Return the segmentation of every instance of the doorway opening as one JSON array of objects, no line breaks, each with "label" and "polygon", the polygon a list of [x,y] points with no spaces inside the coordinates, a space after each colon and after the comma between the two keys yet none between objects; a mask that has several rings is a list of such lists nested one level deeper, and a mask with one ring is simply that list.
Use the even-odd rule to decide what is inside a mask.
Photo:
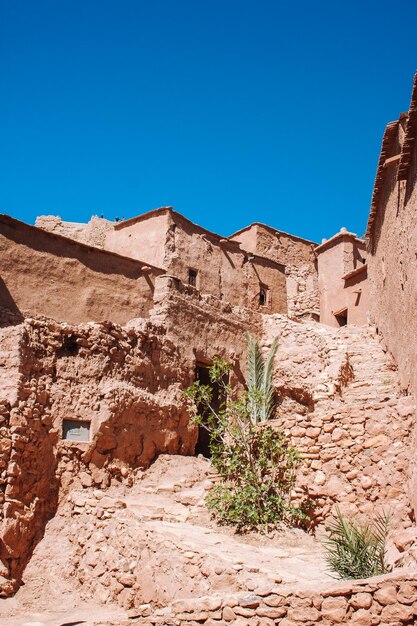
[{"label": "doorway opening", "polygon": [[[213,389],[211,406],[214,412],[218,413],[222,404],[225,401],[223,387],[218,383],[214,383],[210,380],[209,371],[210,365],[204,364],[197,364],[196,367],[195,379],[204,385],[208,385]],[[210,435],[206,429],[202,426],[199,425],[197,442],[195,450],[195,455],[201,454],[207,458],[211,458],[210,445]],[[209,410],[200,405],[197,409],[199,415],[206,416]]]},{"label": "doorway opening", "polygon": [[334,313],[335,317],[339,327],[341,327],[347,325],[348,319],[348,310],[347,308]]}]

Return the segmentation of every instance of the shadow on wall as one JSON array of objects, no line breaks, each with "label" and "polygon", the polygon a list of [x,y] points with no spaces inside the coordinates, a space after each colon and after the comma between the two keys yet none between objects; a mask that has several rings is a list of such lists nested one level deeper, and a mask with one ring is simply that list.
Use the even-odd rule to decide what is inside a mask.
[{"label": "shadow on wall", "polygon": [[17,325],[23,322],[24,318],[12,297],[6,285],[0,276],[0,327],[4,327],[8,326]]},{"label": "shadow on wall", "polygon": [[[121,256],[115,253],[103,250],[70,240],[62,236],[54,234],[2,215],[0,219],[0,233],[8,239],[38,252],[51,254],[61,258],[74,258],[93,271],[103,274],[119,274],[132,279],[136,279],[142,276],[141,262]],[[151,268],[162,274],[164,270],[157,268]]]}]

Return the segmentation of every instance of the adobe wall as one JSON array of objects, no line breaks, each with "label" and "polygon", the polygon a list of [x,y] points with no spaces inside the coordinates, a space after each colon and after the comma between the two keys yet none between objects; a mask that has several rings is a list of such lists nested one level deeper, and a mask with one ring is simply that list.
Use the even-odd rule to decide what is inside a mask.
[{"label": "adobe wall", "polygon": [[[234,305],[262,311],[284,313],[287,309],[285,270],[283,266],[265,258],[248,256],[236,244],[225,240],[221,242],[219,236],[211,236],[175,213],[174,218],[177,227],[174,232],[174,243],[167,270],[184,282],[188,282],[188,269],[193,268],[198,271],[197,288],[201,293],[209,293]],[[259,295],[262,284],[268,287],[267,301],[265,306],[259,306]]]},{"label": "adobe wall", "polygon": [[[378,165],[367,231],[369,242],[369,277],[371,300],[371,316],[388,349],[397,363],[399,376],[404,392],[417,397],[417,345],[415,340],[417,329],[416,303],[417,299],[417,274],[416,265],[417,231],[416,217],[417,207],[417,77],[416,73],[409,112],[401,115],[399,120],[388,125],[385,131]],[[417,461],[412,458],[411,487],[413,508],[417,514]],[[413,448],[417,447],[417,431],[414,432]]]},{"label": "adobe wall", "polygon": [[[25,224],[6,216],[0,216],[0,244],[1,266],[0,305],[13,314],[16,322],[22,321],[25,315],[43,315],[62,321],[73,323],[92,321],[111,320],[117,323],[124,323],[133,318],[147,315],[152,305],[155,276],[162,274],[163,270],[151,266],[142,271],[142,263],[93,248]],[[5,319],[4,323],[11,323],[12,319]]]},{"label": "adobe wall", "polygon": [[319,297],[317,279],[317,269],[315,263],[314,249],[317,244],[271,228],[261,224],[255,224],[232,235],[231,240],[240,241],[242,249],[247,250],[285,265],[287,296],[288,316],[299,318],[307,315],[319,315]]},{"label": "adobe wall", "polygon": [[335,316],[338,312],[347,309],[347,324],[363,325],[367,323],[369,313],[368,309],[369,303],[366,269],[362,270],[367,255],[365,241],[360,240],[354,234],[342,231],[316,248],[318,270],[318,280],[320,296],[320,322],[337,328],[339,325]]},{"label": "adobe wall", "polygon": [[196,363],[208,363],[217,355],[234,365],[231,384],[243,383],[246,354],[246,346],[245,331],[251,331],[259,336],[262,331],[262,316],[254,311],[233,306],[208,294],[202,294],[190,286],[181,282],[175,277],[167,275],[156,278],[155,305],[151,312],[150,319],[154,324],[163,324],[168,339],[176,345],[181,346],[181,354],[185,362],[192,365],[192,369],[188,372],[191,380],[194,373],[193,369]]},{"label": "adobe wall", "polygon": [[166,256],[167,252],[166,247],[169,249],[171,219],[169,210],[162,209],[158,209],[144,215],[114,225],[114,227],[106,233],[104,245],[106,249],[131,258],[140,260],[150,264],[165,268],[167,263]]},{"label": "adobe wall", "polygon": [[[413,161],[407,180],[397,181],[397,173],[398,163],[385,168],[383,185],[377,213],[369,235],[369,278],[371,298],[371,317],[381,333],[388,348],[396,359],[403,388],[417,396],[417,344],[415,340],[417,329],[416,305],[417,297],[417,275],[416,264],[417,234],[416,216],[417,208],[417,146],[414,146]],[[391,153],[399,151],[397,139]]]},{"label": "adobe wall", "polygon": [[[287,304],[285,268],[273,260],[252,255],[246,255],[235,242],[224,239],[194,224],[169,208],[162,208],[145,215],[119,224],[106,237],[106,248],[164,267],[167,273],[176,277],[184,283],[188,283],[189,268],[197,271],[197,290],[204,294],[209,294],[237,306],[268,312],[287,312]],[[259,299],[261,286],[267,286],[267,300],[265,305],[260,306]]]}]

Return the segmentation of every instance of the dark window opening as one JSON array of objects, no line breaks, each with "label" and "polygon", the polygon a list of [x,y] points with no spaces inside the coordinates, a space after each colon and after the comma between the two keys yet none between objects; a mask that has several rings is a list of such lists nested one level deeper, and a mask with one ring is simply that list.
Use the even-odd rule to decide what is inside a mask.
[{"label": "dark window opening", "polygon": [[188,282],[191,286],[196,287],[197,287],[197,270],[192,269],[190,268],[188,272]]},{"label": "dark window opening", "polygon": [[[213,412],[218,413],[225,399],[222,386],[218,383],[211,382],[209,374],[209,365],[196,365],[196,379],[204,385],[210,385],[213,391],[211,407],[212,405]],[[210,443],[210,435],[206,429],[202,426],[199,426],[198,434],[198,438],[195,450],[195,455],[201,454],[207,458],[211,458]],[[197,407],[198,414],[202,415],[203,419],[209,410],[204,407]]]},{"label": "dark window opening", "polygon": [[345,309],[337,313],[335,313],[335,317],[337,322],[340,328],[341,327],[347,325],[348,311],[349,310]]},{"label": "dark window opening", "polygon": [[78,420],[64,419],[62,429],[62,438],[66,440],[79,441],[89,441],[90,437],[90,422]]},{"label": "dark window opening", "polygon": [[74,356],[78,353],[79,347],[76,336],[71,334],[72,335],[67,335],[63,337],[62,346],[57,351],[57,355],[59,359],[59,357]]},{"label": "dark window opening", "polygon": [[259,304],[262,306],[266,306],[267,302],[267,289],[263,288],[261,288],[259,294]]}]

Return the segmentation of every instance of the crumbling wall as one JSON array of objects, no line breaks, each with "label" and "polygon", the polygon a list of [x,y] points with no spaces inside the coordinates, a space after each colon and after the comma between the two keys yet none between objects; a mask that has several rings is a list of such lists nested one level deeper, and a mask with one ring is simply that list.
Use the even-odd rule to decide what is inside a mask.
[{"label": "crumbling wall", "polygon": [[118,323],[124,323],[133,318],[147,315],[153,303],[153,288],[155,276],[164,273],[161,269],[148,267],[144,269],[141,263],[80,244],[30,226],[6,216],[0,216],[0,250],[1,262],[0,307],[6,308],[18,321],[22,321],[25,315],[43,315],[62,321],[73,323],[108,320]]},{"label": "crumbling wall", "polygon": [[[187,283],[189,269],[197,269],[197,288],[202,294],[209,293],[236,306],[267,312],[287,313],[285,268],[273,259],[262,258],[253,254],[247,254],[241,250],[236,242],[224,239],[193,224],[177,213],[173,213],[172,217],[175,228],[172,235],[171,254],[167,258],[166,266],[168,273],[178,277],[182,282]],[[266,290],[266,301],[262,306],[259,300],[262,287]]]},{"label": "crumbling wall", "polygon": [[[345,327],[338,330],[312,323],[295,323],[282,316],[265,316],[264,339],[266,348],[276,336],[280,341],[274,368],[274,385],[277,397],[275,424],[286,432],[302,454],[303,462],[299,473],[296,492],[301,499],[307,495],[311,499],[313,524],[319,524],[335,511],[335,504],[347,515],[371,518],[377,509],[391,512],[397,528],[412,528],[414,519],[410,504],[412,493],[409,489],[410,461],[412,457],[411,436],[416,413],[416,408],[411,397],[401,395],[394,364],[385,353],[376,335],[366,328]],[[393,548],[393,556],[401,557]]]},{"label": "crumbling wall", "polygon": [[[188,373],[193,367],[186,366],[178,348],[165,338],[164,330],[141,320],[124,329],[109,323],[72,326],[47,320],[27,319],[16,336],[19,342],[18,382],[14,402],[10,395],[0,402],[2,427],[0,431],[1,469],[0,494],[2,507],[1,514],[0,556],[2,563],[0,586],[2,595],[9,595],[19,585],[23,571],[36,544],[42,536],[46,523],[55,513],[59,498],[78,485],[107,487],[111,480],[121,480],[137,467],[145,467],[160,453],[193,454],[197,433],[189,423],[189,416],[181,389],[191,382]],[[85,442],[62,441],[63,419],[91,422],[90,440]]]},{"label": "crumbling wall", "polygon": [[[233,306],[210,295],[200,293],[192,287],[184,284],[173,276],[162,276],[157,278],[155,288],[155,305],[151,313],[151,321],[158,324],[163,323],[168,339],[180,347],[181,354],[185,362],[194,366],[198,363],[210,363],[215,356],[219,356],[234,365],[232,384],[245,381],[243,371],[245,367],[246,351],[245,331],[249,331],[260,335],[262,327],[262,316],[254,311]],[[189,375],[194,375],[192,370]]]},{"label": "crumbling wall", "polygon": [[93,216],[87,224],[83,223],[68,222],[64,221],[58,216],[46,215],[48,216],[40,216],[36,218],[35,226],[44,230],[54,233],[90,246],[101,248],[105,248],[105,242],[107,234],[113,230],[114,224],[106,219]]}]

